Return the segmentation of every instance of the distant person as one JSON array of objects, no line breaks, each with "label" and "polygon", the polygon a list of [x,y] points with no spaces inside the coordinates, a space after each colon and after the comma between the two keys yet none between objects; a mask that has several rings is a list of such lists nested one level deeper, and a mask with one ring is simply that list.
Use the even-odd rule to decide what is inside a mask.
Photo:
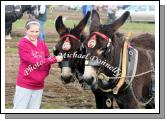
[{"label": "distant person", "polygon": [[39,109],[41,104],[42,97],[44,86],[44,81],[47,76],[48,76],[51,65],[57,62],[61,62],[63,58],[62,56],[50,56],[49,51],[45,43],[44,42],[39,40],[38,37],[40,33],[40,24],[37,19],[32,19],[28,21],[27,22],[25,26],[26,30],[26,35],[19,40],[18,45],[18,53],[20,60],[16,81],[16,89],[14,99],[13,101],[14,107],[12,108],[17,109]]},{"label": "distant person", "polygon": [[86,15],[88,11],[92,11],[92,5],[83,5],[82,7],[82,11],[83,17],[86,16]]},{"label": "distant person", "polygon": [[110,5],[109,7],[108,5],[108,10],[107,11],[108,15],[108,19],[110,23],[114,21],[116,18],[115,14],[117,9],[117,6],[115,5]]},{"label": "distant person", "polygon": [[46,39],[46,35],[44,27],[45,23],[47,19],[47,6],[45,5],[40,5],[39,8],[39,16],[36,18],[39,20],[40,24],[40,33],[39,38],[41,41],[45,41]]},{"label": "distant person", "polygon": [[[84,18],[89,10],[91,13],[92,9],[92,5],[83,5],[82,8],[82,14]],[[91,21],[89,18],[87,25],[89,25],[85,27],[85,30],[88,32],[89,31],[89,27],[88,26],[90,25]]]}]

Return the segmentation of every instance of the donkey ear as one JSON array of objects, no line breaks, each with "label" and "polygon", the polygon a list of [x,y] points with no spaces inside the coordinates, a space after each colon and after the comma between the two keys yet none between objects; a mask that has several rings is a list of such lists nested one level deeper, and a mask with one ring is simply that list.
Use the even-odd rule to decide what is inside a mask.
[{"label": "donkey ear", "polygon": [[97,11],[96,10],[92,10],[91,22],[90,29],[90,33],[96,31],[100,30],[99,29],[100,23],[100,17]]},{"label": "donkey ear", "polygon": [[88,11],[86,15],[79,23],[73,30],[77,33],[80,34],[85,27],[89,19],[90,15],[90,11]]},{"label": "donkey ear", "polygon": [[63,23],[62,16],[60,16],[56,19],[55,23],[55,27],[58,33],[61,35],[66,31],[66,27]]},{"label": "donkey ear", "polygon": [[115,31],[119,29],[125,22],[128,18],[130,14],[129,10],[128,12],[127,10],[122,16],[109,25],[108,25],[110,29],[111,27],[112,31]]}]

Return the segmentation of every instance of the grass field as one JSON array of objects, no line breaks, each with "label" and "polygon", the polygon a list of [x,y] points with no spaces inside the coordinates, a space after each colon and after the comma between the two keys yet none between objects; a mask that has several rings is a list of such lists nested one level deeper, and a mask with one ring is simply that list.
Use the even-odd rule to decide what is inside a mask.
[{"label": "grass field", "polygon": [[[154,34],[155,29],[155,25],[152,23],[125,23],[120,29],[120,31],[124,32],[131,31],[135,33],[140,33],[149,32]],[[55,21],[50,19],[51,20],[47,20],[45,26],[45,30],[57,34],[57,33],[55,29]],[[26,20],[24,19],[20,19],[22,20],[19,20],[13,24],[13,28],[15,28],[17,30],[24,30],[24,26],[26,22]],[[65,20],[64,24],[68,27],[71,27],[72,28],[79,23],[79,20]]]}]

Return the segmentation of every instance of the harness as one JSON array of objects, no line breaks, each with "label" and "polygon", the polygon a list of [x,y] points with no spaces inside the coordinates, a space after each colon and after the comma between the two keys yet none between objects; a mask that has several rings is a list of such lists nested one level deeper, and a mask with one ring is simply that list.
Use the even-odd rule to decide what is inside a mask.
[{"label": "harness", "polygon": [[[97,35],[101,36],[104,40],[108,42],[106,48],[105,46],[106,52],[107,52],[109,48],[112,44],[111,39],[102,33],[98,32],[94,32],[93,31],[92,36],[89,41],[88,43],[88,47],[90,48],[94,48],[94,47],[96,43],[96,35]],[[97,61],[89,60],[85,60],[85,66],[100,66],[100,63],[96,60]]]},{"label": "harness", "polygon": [[[120,79],[117,84],[113,89],[102,89],[102,88],[98,86],[99,89],[104,92],[113,92],[113,94],[118,94],[119,89],[120,89],[125,82],[128,85],[125,88],[125,89],[130,86],[135,76],[136,77],[141,76],[150,73],[154,73],[154,69],[152,69],[142,73],[136,75],[137,64],[138,60],[138,51],[134,48],[127,44],[128,41],[131,36],[131,33],[128,33],[128,36],[124,39],[126,39],[124,43],[123,54],[120,53],[120,64],[122,61],[122,73],[120,77],[117,76],[113,77],[106,76],[104,73],[100,73],[98,76],[98,79],[106,81],[110,81],[110,79],[115,79],[113,80]],[[109,41],[107,40],[111,40],[107,36],[99,32],[94,32],[92,38],[96,39],[94,34],[96,34],[102,37],[103,38],[108,41],[108,43],[107,45],[111,45],[111,41]],[[92,62],[88,60],[85,61],[85,66],[100,66],[100,64],[96,62]],[[154,74],[152,74],[152,77],[154,77]],[[120,67],[121,63],[120,65],[119,63],[119,69]],[[148,56],[150,58],[152,57],[150,55],[150,57]],[[122,56],[122,60],[121,62],[121,58]],[[148,59],[151,60],[153,60],[152,59]],[[154,65],[152,64],[151,64],[152,66]]]},{"label": "harness", "polygon": [[[98,79],[105,81],[110,81],[110,79],[115,79],[113,80],[120,79],[117,84],[113,89],[104,89],[99,86],[97,87],[103,92],[107,92],[105,93],[112,92],[114,93],[112,94],[118,94],[119,89],[123,86],[124,83],[126,83],[126,87],[122,89],[124,90],[126,89],[129,87],[130,87],[132,94],[134,98],[138,104],[144,106],[149,103],[154,99],[154,95],[155,91],[154,86],[155,86],[154,67],[153,60],[150,54],[150,52],[151,51],[147,50],[147,56],[149,61],[151,65],[151,70],[149,70],[147,71],[136,75],[137,64],[138,60],[138,50],[137,50],[129,45],[128,46],[128,41],[131,36],[131,33],[128,33],[128,36],[124,39],[126,39],[124,43],[123,53],[120,53],[119,69],[122,61],[122,71],[121,77],[119,77],[116,75],[115,77],[111,77],[107,76],[103,73],[101,73],[98,75]],[[141,76],[146,74],[150,73],[151,73],[152,83],[150,92],[152,92],[149,94],[152,94],[150,98],[145,102],[143,102],[139,101],[134,93],[132,85],[132,82],[135,76],[136,77]],[[102,37],[103,39],[108,41],[107,48],[108,47],[109,47],[108,45],[111,45],[111,41],[109,41],[108,40],[110,40],[108,36],[107,38],[104,34],[97,32],[92,33],[95,34],[96,34]],[[91,66],[101,66],[97,63],[96,65],[96,62],[89,62],[88,59],[85,63],[86,66],[90,65]],[[106,101],[106,105],[109,107],[112,107],[107,105],[108,102],[112,102],[111,101],[107,101],[111,99],[109,97]],[[95,35],[93,35],[92,38],[96,41]],[[121,59],[122,57],[122,60]]]},{"label": "harness", "polygon": [[[117,94],[120,88],[121,88],[125,81],[126,75],[127,59],[127,53],[128,41],[131,35],[131,33],[128,33],[128,35],[124,43],[123,52],[123,58],[122,56],[120,53],[120,62],[123,62],[122,63],[122,72],[121,77],[117,84],[114,88],[114,89],[105,90],[100,87],[98,88],[104,92],[108,92],[113,91],[113,94]],[[111,45],[111,39],[104,35],[104,34],[97,32],[92,33],[95,34],[97,34],[103,38],[105,39],[103,40],[108,40],[107,46],[107,50]],[[98,76],[98,79],[103,80],[107,80],[108,82],[110,78],[105,75],[104,73],[100,73]],[[95,35],[93,37],[95,41]],[[122,57],[122,61],[121,61],[121,57]],[[120,69],[120,65],[119,63],[119,67]],[[117,73],[118,75],[118,72]]]},{"label": "harness", "polygon": [[[60,63],[59,64],[60,67],[66,67],[75,68],[75,74],[72,75],[75,81],[80,82],[82,82],[80,81],[84,78],[82,76],[83,72],[80,70],[76,69],[77,65],[78,67],[76,60],[77,59],[73,59],[70,58],[66,59],[65,61],[65,59]],[[68,52],[71,48],[70,39],[71,38],[73,38],[75,40],[74,44],[77,44],[77,42],[81,43],[80,49],[79,47],[80,50],[76,50],[77,52],[80,51],[82,55],[84,52],[83,53],[84,49],[84,48],[83,44],[79,38],[71,34],[66,34],[60,37],[61,40],[65,39],[64,40],[64,44],[63,42],[62,48],[63,50]]]},{"label": "harness", "polygon": [[[124,43],[123,53],[122,64],[122,72],[120,80],[119,79],[118,83],[113,90],[112,90],[114,94],[117,94],[119,90],[122,86],[124,84],[126,73],[126,62],[127,64],[126,60],[127,62],[126,58],[127,48],[128,42],[127,42],[129,38],[131,35],[131,33],[129,33],[127,37],[125,42]],[[104,40],[108,42],[106,48],[107,51],[112,44],[111,41],[111,39],[102,33],[98,32],[93,32],[92,35],[93,35],[90,40],[91,41],[96,41],[96,35],[97,35],[101,36]],[[100,66],[100,63],[94,62],[93,62],[86,60],[85,63],[86,66],[90,65],[91,66]],[[101,73],[100,73],[98,77],[98,78],[102,80],[106,79],[109,80],[105,74]],[[89,45],[89,41],[88,43],[88,47],[92,47],[93,49],[94,45],[92,46],[93,45]],[[104,90],[103,90],[100,86],[99,89],[100,89],[104,92],[106,91]],[[92,42],[95,43],[97,42]],[[107,92],[109,92],[108,90]],[[119,66],[120,68],[120,65]]]},{"label": "harness", "polygon": [[[80,42],[78,38],[71,34],[66,34],[61,37],[59,38],[62,40],[65,38],[64,42],[62,46],[62,49],[65,51],[69,51],[71,49],[70,38],[72,38],[76,41],[79,41]],[[70,67],[74,68],[75,66],[75,62],[72,58],[71,60],[67,59],[69,60],[64,60],[60,63],[60,67]]]}]

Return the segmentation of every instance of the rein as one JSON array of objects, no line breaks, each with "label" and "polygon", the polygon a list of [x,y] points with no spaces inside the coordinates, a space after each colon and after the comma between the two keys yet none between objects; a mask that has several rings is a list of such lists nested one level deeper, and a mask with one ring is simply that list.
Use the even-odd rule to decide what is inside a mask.
[{"label": "rein", "polygon": [[114,79],[127,78],[137,77],[147,74],[151,72],[154,72],[153,68],[152,70],[147,71],[133,76],[117,77],[111,77],[107,76],[103,73],[100,73],[98,77],[98,79],[105,80],[105,81],[109,81],[110,79]]},{"label": "rein", "polygon": [[[153,68],[152,70],[147,71],[133,76],[117,77],[111,77],[107,76],[103,73],[100,73],[98,77],[98,79],[108,81],[111,79],[115,79],[128,78],[132,78],[141,76],[149,73],[154,72]],[[98,87],[101,91],[106,92],[111,92],[115,90],[113,89],[103,89],[100,87]],[[129,86],[132,82],[132,80],[130,84],[129,82]]]}]

